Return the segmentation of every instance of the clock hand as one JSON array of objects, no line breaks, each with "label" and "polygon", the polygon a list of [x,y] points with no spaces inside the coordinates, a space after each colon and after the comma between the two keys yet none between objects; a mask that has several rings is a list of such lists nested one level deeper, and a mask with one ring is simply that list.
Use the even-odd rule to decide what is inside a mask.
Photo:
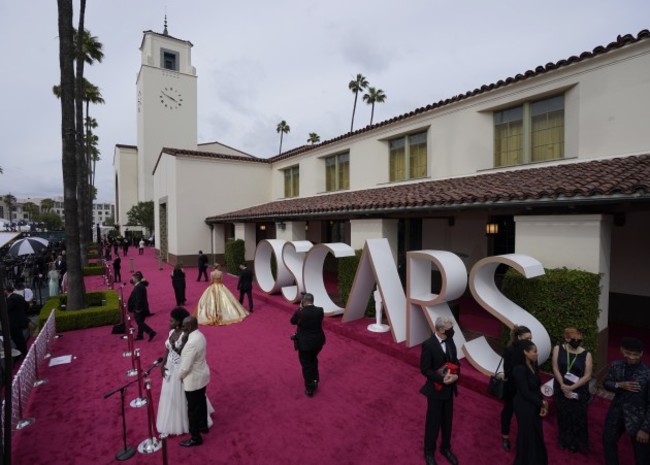
[{"label": "clock hand", "polygon": [[169,99],[175,102],[176,103],[177,103],[176,99],[175,99],[169,95],[164,92],[161,92],[162,94],[163,95]]}]

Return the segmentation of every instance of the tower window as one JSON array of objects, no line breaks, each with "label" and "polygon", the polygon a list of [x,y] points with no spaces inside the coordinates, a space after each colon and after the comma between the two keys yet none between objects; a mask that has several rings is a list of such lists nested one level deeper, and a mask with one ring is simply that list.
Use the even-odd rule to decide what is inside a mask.
[{"label": "tower window", "polygon": [[161,62],[162,68],[175,71],[179,71],[179,59],[178,61],[179,56],[178,52],[171,51],[169,50],[161,49]]}]

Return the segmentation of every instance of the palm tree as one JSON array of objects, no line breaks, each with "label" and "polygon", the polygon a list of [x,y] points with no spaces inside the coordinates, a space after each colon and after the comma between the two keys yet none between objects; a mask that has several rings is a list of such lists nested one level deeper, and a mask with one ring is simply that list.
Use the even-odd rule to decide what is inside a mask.
[{"label": "palm tree", "polygon": [[313,145],[316,143],[320,142],[320,137],[317,133],[311,132],[313,133],[309,133],[309,137],[307,141],[308,142],[309,142]]},{"label": "palm tree", "polygon": [[12,215],[12,209],[14,205],[16,202],[16,197],[10,193],[3,196],[2,200],[6,207],[8,212],[8,219],[10,222],[13,220]]},{"label": "palm tree", "polygon": [[23,203],[22,208],[24,212],[28,213],[29,218],[30,222],[32,220],[34,215],[38,214],[39,210],[39,206],[34,203],[30,201]]},{"label": "palm tree", "polygon": [[354,117],[355,115],[358,93],[364,89],[368,86],[368,81],[363,75],[359,73],[354,80],[349,81],[349,88],[355,95],[350,132],[354,131],[353,130]]},{"label": "palm tree", "polygon": [[55,202],[54,200],[50,198],[45,198],[47,199],[43,199],[40,203],[41,210],[45,213],[50,211],[54,208]]},{"label": "palm tree", "polygon": [[283,135],[290,132],[290,127],[285,120],[283,120],[277,125],[276,132],[281,134],[280,135],[280,139],[279,154],[283,153],[282,152],[282,149]]},{"label": "palm tree", "polygon": [[363,99],[366,103],[372,105],[371,116],[370,121],[370,125],[372,125],[374,116],[375,103],[384,103],[387,97],[382,89],[377,89],[373,87],[368,87],[368,90],[366,94],[364,94]]},{"label": "palm tree", "polygon": [[[75,55],[72,0],[57,0],[58,8],[59,56],[60,71],[61,107],[62,160],[64,203],[64,209],[66,221],[65,234],[67,257],[67,269],[69,285],[67,308],[74,310],[84,307],[85,288],[81,264],[80,236],[78,216],[77,195],[77,133],[75,123]],[[83,20],[85,12],[85,0],[81,0],[80,23],[83,31]]]}]

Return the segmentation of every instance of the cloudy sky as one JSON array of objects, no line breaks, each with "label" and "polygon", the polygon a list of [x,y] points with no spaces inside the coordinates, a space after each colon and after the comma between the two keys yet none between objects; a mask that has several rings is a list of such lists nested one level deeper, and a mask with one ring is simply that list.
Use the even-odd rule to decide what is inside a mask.
[{"label": "cloudy sky", "polygon": [[[198,74],[198,142],[218,141],[263,158],[278,154],[279,136],[275,130],[279,120],[286,120],[292,129],[282,143],[285,150],[305,144],[309,132],[317,132],[323,141],[349,131],[354,96],[347,84],[359,72],[374,86],[383,89],[389,98],[375,109],[375,123],[515,74],[613,42],[619,34],[635,34],[650,27],[650,2],[646,0],[549,0],[541,3],[522,0],[465,0],[454,2],[435,0],[245,0],[224,2],[219,0],[87,0],[86,28],[104,44],[105,62],[86,69],[86,77],[100,88],[106,104],[91,109],[91,114],[98,120],[101,156],[97,171],[98,201],[113,201],[112,157],[115,144],[136,144],[136,76],[140,62],[139,48],[144,30],[162,32],[165,12],[170,35],[193,42],[192,60]],[[55,0],[0,1],[0,33],[4,43],[0,121],[0,196],[9,193],[21,198],[62,196],[60,107],[50,88],[59,81],[57,11]],[[355,129],[368,124],[371,108],[360,100],[355,119]]]}]

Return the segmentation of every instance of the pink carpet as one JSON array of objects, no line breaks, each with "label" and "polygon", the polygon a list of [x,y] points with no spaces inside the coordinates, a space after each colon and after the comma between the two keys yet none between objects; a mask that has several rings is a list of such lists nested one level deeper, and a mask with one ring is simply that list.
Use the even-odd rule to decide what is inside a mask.
[{"label": "pink carpet", "polygon": [[[423,381],[418,368],[419,348],[409,349],[392,343],[389,335],[370,333],[364,329],[371,320],[342,324],[339,317],[326,320],[327,342],[320,358],[322,386],[312,399],[304,396],[298,360],[288,336],[294,331],[288,321],[293,307],[280,296],[265,296],[255,289],[255,312],[242,323],[224,327],[201,327],[208,340],[208,359],[213,375],[207,392],[216,410],[214,427],[204,437],[204,445],[188,449],[178,446],[179,437],[168,440],[169,464],[383,465],[423,463],[422,450],[425,398],[417,392]],[[50,382],[34,389],[24,415],[37,418],[34,425],[13,434],[13,463],[17,465],[98,465],[120,463],[113,457],[122,447],[119,393],[105,400],[102,395],[130,380],[124,374],[130,367],[130,359],[121,357],[127,343],[105,327],[64,333],[51,349],[55,356],[73,354],[72,364],[41,368],[41,374]],[[504,453],[500,447],[499,420],[500,402],[484,395],[486,380],[466,364],[455,408],[453,449],[462,464],[483,465],[511,464],[515,453]],[[153,342],[139,341],[144,366],[162,355],[169,313],[174,303],[168,264],[160,271],[153,250],[148,248],[144,256],[133,255],[135,266],[150,281],[149,296],[152,311],[157,313],[147,321],[159,334]],[[590,435],[592,451],[588,457],[558,451],[555,418],[544,421],[545,435],[551,465],[570,461],[587,465],[602,464],[602,424],[608,401],[598,398],[590,408]],[[132,409],[127,403],[139,394],[135,385],[126,390],[127,444],[134,448],[147,437],[146,408]],[[186,269],[188,280],[188,308],[192,309],[206,284],[196,282],[196,268]],[[150,455],[138,454],[127,462],[142,464],[162,464],[161,451]],[[157,369],[151,375],[156,410],[161,377]],[[623,439],[621,463],[631,463],[629,443]],[[102,279],[90,278],[87,285],[89,289],[103,286]],[[124,276],[129,277],[128,260],[123,260]],[[226,284],[234,290],[235,279],[227,276]],[[447,463],[441,456],[438,463]]]}]

